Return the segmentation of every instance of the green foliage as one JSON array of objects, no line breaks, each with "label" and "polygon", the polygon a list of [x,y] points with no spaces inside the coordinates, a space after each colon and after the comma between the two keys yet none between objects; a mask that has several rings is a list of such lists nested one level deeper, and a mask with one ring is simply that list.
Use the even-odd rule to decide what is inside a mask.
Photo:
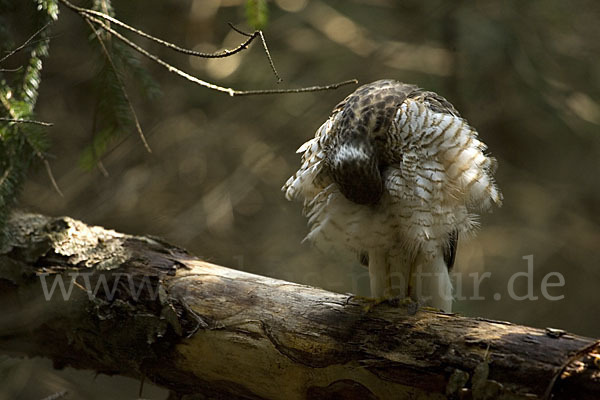
[{"label": "green foliage", "polygon": [[[9,76],[0,78],[0,117],[14,119],[34,119],[33,111],[37,100],[41,74],[43,64],[42,60],[48,53],[49,39],[49,32],[48,25],[58,17],[58,8],[55,0],[35,0],[36,11],[34,15],[32,26],[34,32],[39,31],[39,33],[24,50],[29,52],[24,68],[18,71],[8,71]],[[23,123],[1,121],[0,126],[0,244],[4,235],[4,225],[11,209],[16,203],[18,194],[27,172],[35,159],[43,154],[47,147],[47,139],[45,133],[39,126]],[[11,34],[5,29],[0,29],[0,38],[5,45],[9,43],[14,47],[14,41]],[[7,2],[1,2],[0,6],[3,10],[11,5]]]},{"label": "green foliage", "polygon": [[10,211],[16,202],[17,195],[30,165],[34,154],[27,142],[20,126],[2,123],[0,126],[0,133],[1,137],[0,144],[0,229],[0,245],[4,236],[4,232],[3,227]]},{"label": "green foliage", "polygon": [[93,169],[97,164],[102,154],[105,153],[110,143],[115,137],[117,131],[113,126],[102,129],[101,131],[95,133],[91,144],[84,149],[80,158],[80,164],[84,169],[89,170]]},{"label": "green foliage", "polygon": [[[3,227],[11,209],[16,203],[16,199],[27,172],[38,154],[42,154],[47,147],[47,141],[45,133],[39,126],[21,123],[4,122],[0,123],[0,245],[4,236]],[[33,105],[25,101],[17,100],[10,96],[11,92],[4,80],[0,84],[0,97],[2,101],[3,108],[9,111],[5,114],[10,116],[6,118],[21,118],[26,119],[31,118],[31,110]]]},{"label": "green foliage", "polygon": [[257,30],[261,30],[267,25],[268,19],[268,6],[266,0],[246,0],[246,17],[248,25],[252,27]]},{"label": "green foliage", "polygon": [[42,11],[42,16],[50,18],[57,21],[59,12],[58,7],[58,2],[55,0],[36,0],[37,6],[38,11]]},{"label": "green foliage", "polygon": [[97,99],[94,118],[93,137],[92,143],[84,150],[80,159],[80,164],[86,169],[91,169],[95,167],[98,161],[107,149],[110,142],[127,133],[132,129],[133,125],[132,115],[121,85],[124,80],[123,65],[121,54],[122,47],[121,43],[116,42],[107,48],[116,69],[107,59],[96,79],[94,91]]},{"label": "green foliage", "polygon": [[42,62],[42,58],[48,56],[49,42],[49,29],[43,29],[46,26],[58,18],[58,7],[55,0],[36,0],[36,5],[39,12],[34,15],[34,27],[36,31],[42,29],[37,38],[33,42],[28,62],[23,72],[22,81],[19,92],[19,96],[24,102],[30,106],[28,110],[29,114],[33,113],[33,108],[37,100],[39,85],[41,81]]},{"label": "green foliage", "polygon": [[92,143],[83,150],[79,165],[88,170],[93,169],[106,151],[110,144],[134,130],[134,118],[125,91],[124,82],[131,81],[141,88],[143,97],[154,98],[160,94],[160,88],[145,68],[143,68],[136,54],[128,47],[121,42],[111,40],[110,36],[104,34],[100,35],[110,59],[108,59],[96,35],[92,34],[92,43],[98,47],[98,52],[104,59],[104,63],[95,81],[94,90],[97,100],[94,118],[94,129]]},{"label": "green foliage", "polygon": [[138,54],[118,41],[117,46],[117,56],[126,74],[126,78],[141,89],[141,95],[149,100],[151,100],[158,98],[162,92],[159,86],[147,69],[143,67]]},{"label": "green foliage", "polygon": [[[94,136],[91,144],[83,152],[80,163],[87,169],[93,168],[111,143],[133,129],[134,119],[124,85],[125,81],[132,81],[140,88],[143,96],[147,98],[155,98],[160,92],[158,86],[141,64],[135,53],[120,42],[113,41],[110,34],[106,32],[98,32],[98,36],[92,33],[91,40],[104,62],[98,74],[94,85],[97,102],[94,118]],[[49,44],[49,25],[58,18],[58,0],[31,0],[30,5],[36,8],[30,25],[31,33],[37,32],[29,43],[21,51],[28,52],[26,60],[20,69],[0,71],[0,117],[13,120],[34,120],[34,109],[38,96],[44,57],[48,56]],[[44,153],[48,146],[44,130],[38,125],[20,122],[0,121],[0,243],[1,245],[3,227],[11,209],[16,203],[18,194],[27,172],[35,160],[44,158]],[[0,58],[21,43],[15,44],[14,32],[10,32],[0,16]],[[113,16],[114,12],[110,0],[91,0],[89,4],[94,9]],[[16,5],[14,1],[0,0],[0,12],[14,9]],[[103,46],[99,43],[98,38],[102,40]]]}]

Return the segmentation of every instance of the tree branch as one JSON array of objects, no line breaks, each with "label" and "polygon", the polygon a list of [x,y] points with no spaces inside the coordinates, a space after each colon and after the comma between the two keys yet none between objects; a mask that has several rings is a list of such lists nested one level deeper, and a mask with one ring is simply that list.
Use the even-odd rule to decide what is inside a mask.
[{"label": "tree branch", "polygon": [[204,58],[220,58],[230,56],[247,48],[251,41],[260,36],[263,46],[271,67],[278,81],[282,81],[275,68],[262,31],[256,31],[250,35],[231,27],[238,33],[249,36],[247,40],[233,50],[226,50],[215,53],[203,53],[183,48],[148,34],[130,26],[113,17],[97,11],[76,6],[66,0],[59,0],[60,3],[79,14],[84,20],[97,24],[103,29],[134,50],[158,64],[164,67],[169,71],[182,77],[189,81],[204,87],[235,96],[314,92],[335,89],[345,85],[359,83],[356,79],[331,84],[292,89],[258,90],[238,90],[213,84],[193,76],[170,64],[128,39],[109,25],[107,21],[123,28],[138,35],[149,39],[171,49],[182,53]]},{"label": "tree branch", "polygon": [[0,117],[0,121],[4,122],[15,123],[26,123],[43,126],[48,127],[54,126],[53,125],[53,123],[50,123],[36,120],[26,119],[16,118],[12,118]]},{"label": "tree branch", "polygon": [[9,240],[0,250],[0,353],[50,357],[57,368],[67,366],[148,379],[182,396],[196,394],[219,399],[368,399],[428,398],[513,399],[597,399],[600,395],[597,341],[560,331],[538,329],[479,318],[471,318],[425,310],[410,314],[404,306],[382,303],[237,271],[203,262],[183,250],[155,238],[132,236],[86,225],[73,219],[16,213],[9,222]]},{"label": "tree branch", "polygon": [[[46,29],[53,21],[51,21],[46,24],[33,34],[23,43],[19,46],[6,54],[4,57],[0,58],[0,63],[4,61],[13,55],[26,47],[31,43],[33,39]],[[41,39],[44,40],[49,40],[49,38],[44,38],[46,39]]]},{"label": "tree branch", "polygon": [[234,49],[227,49],[212,53],[199,52],[194,50],[184,48],[177,45],[151,35],[141,30],[135,28],[105,13],[76,6],[66,0],[58,0],[64,5],[76,12],[86,19],[86,15],[90,16],[94,16],[106,21],[113,23],[131,32],[177,52],[202,58],[223,58],[231,56],[247,49],[249,44],[259,35],[259,31],[256,31],[252,34],[248,34],[238,30],[231,25],[232,29],[241,34],[249,38]]}]

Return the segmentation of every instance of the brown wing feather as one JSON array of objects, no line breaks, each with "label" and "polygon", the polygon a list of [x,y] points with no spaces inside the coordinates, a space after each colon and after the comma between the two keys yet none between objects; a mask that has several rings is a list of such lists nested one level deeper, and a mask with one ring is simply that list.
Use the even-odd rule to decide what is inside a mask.
[{"label": "brown wing feather", "polygon": [[451,270],[455,262],[457,248],[458,242],[458,231],[454,230],[449,236],[448,242],[446,246],[444,247],[443,252],[444,260],[449,271]]},{"label": "brown wing feather", "polygon": [[459,113],[453,105],[443,97],[436,93],[428,91],[423,91],[422,89],[418,89],[410,94],[409,98],[417,99],[423,102],[427,105],[429,109],[435,112],[448,114],[456,116],[461,117]]}]

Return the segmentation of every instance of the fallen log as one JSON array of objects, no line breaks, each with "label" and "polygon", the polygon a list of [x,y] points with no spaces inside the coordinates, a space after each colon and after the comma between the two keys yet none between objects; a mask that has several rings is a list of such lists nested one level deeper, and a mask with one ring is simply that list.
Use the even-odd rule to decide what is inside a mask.
[{"label": "fallen log", "polygon": [[9,238],[0,248],[0,352],[11,355],[43,356],[52,359],[56,368],[68,366],[148,380],[171,390],[174,398],[247,399],[495,399],[600,399],[600,358],[596,341],[558,330],[532,328],[511,323],[415,309],[410,304],[376,301],[255,275],[207,263],[158,238],[128,235],[88,225],[67,217],[53,218],[35,214],[15,213],[8,224]]}]

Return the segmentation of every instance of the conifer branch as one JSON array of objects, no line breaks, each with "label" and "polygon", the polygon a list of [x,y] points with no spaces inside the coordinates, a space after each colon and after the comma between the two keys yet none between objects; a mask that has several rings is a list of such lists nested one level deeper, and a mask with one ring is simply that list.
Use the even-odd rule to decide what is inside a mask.
[{"label": "conifer branch", "polygon": [[[23,130],[23,134],[26,141],[29,145],[37,157],[43,162],[48,175],[51,182],[54,188],[58,194],[62,197],[64,196],[57,183],[54,177],[50,164],[47,159],[34,143],[32,143],[27,132]],[[23,120],[19,118],[11,106],[8,98],[0,93],[0,101],[4,106],[7,111],[11,117],[10,119],[14,122],[18,122],[33,121],[31,120]]]},{"label": "conifer branch", "polygon": [[136,129],[144,146],[148,153],[152,152],[143,132],[136,112],[130,99],[122,79],[118,72],[117,68],[103,40],[93,25],[90,21],[86,19],[86,23],[89,25],[100,44],[103,52],[115,75],[117,82],[127,104],[133,117]]}]

